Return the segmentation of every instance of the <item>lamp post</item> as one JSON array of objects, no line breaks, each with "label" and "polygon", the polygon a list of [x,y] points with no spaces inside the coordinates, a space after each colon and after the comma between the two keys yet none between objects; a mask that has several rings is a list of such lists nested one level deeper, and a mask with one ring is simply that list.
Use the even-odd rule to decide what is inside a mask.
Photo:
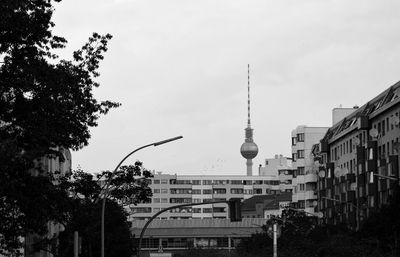
[{"label": "lamp post", "polygon": [[[101,223],[101,257],[105,257],[104,248],[104,227],[105,207],[106,199],[108,195],[109,188],[111,180],[111,176],[110,179],[106,181],[106,186],[105,184],[102,202]],[[160,141],[146,145],[140,147],[134,150],[124,157],[119,163],[114,170],[113,173],[114,174],[125,160],[134,153],[144,148],[146,148],[152,146],[157,146],[177,140],[183,138],[182,136],[178,136],[176,137]]]}]

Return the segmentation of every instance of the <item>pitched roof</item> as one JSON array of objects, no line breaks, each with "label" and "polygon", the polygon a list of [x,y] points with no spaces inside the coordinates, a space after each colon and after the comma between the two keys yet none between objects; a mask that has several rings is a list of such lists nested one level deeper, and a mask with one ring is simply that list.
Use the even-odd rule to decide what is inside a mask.
[{"label": "pitched roof", "polygon": [[330,128],[328,130],[325,135],[321,141],[325,141],[327,142],[346,129],[354,125],[357,118],[361,116],[365,116],[369,118],[379,112],[383,110],[391,104],[395,102],[400,102],[400,81],[399,81],[362,106],[346,117],[339,122],[334,125]]}]

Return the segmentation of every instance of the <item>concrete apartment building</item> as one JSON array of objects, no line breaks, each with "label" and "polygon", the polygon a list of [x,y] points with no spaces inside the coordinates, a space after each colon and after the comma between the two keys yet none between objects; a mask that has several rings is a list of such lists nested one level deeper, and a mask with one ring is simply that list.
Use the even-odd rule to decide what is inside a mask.
[{"label": "concrete apartment building", "polygon": [[293,208],[302,209],[307,212],[311,213],[315,213],[314,203],[317,199],[317,172],[315,169],[314,160],[311,154],[312,147],[322,139],[329,127],[317,127],[299,126],[291,132],[292,141],[292,157],[294,173],[292,182],[293,186],[292,201]]},{"label": "concrete apartment building", "polygon": [[[153,196],[150,202],[136,205],[131,205],[127,206],[131,220],[139,220],[148,219],[160,210],[176,205],[190,203],[206,203],[211,201],[228,200],[231,198],[236,198],[247,199],[255,195],[278,194],[282,191],[278,174],[269,176],[235,176],[201,175],[197,176],[193,175],[176,175],[157,173],[151,179],[150,186],[153,192]],[[158,219],[225,219],[229,218],[227,203],[220,203],[218,204],[210,204],[181,208],[171,210],[161,214]]]},{"label": "concrete apartment building", "polygon": [[394,186],[399,184],[399,176],[400,100],[400,81],[359,108],[331,127],[321,141],[317,150],[314,154],[316,159],[321,163],[318,187],[318,209],[324,213],[324,223],[335,224],[343,222],[356,229],[362,225],[362,221],[369,216],[370,212],[386,204],[393,193]]},{"label": "concrete apartment building", "polygon": [[259,169],[259,176],[274,176],[278,175],[280,183],[280,188],[278,189],[282,192],[292,192],[293,188],[292,182],[293,178],[293,174],[294,170],[292,164],[292,159],[288,157],[284,157],[283,155],[275,155],[274,158],[269,158],[265,159],[265,165],[263,168],[260,164]]}]

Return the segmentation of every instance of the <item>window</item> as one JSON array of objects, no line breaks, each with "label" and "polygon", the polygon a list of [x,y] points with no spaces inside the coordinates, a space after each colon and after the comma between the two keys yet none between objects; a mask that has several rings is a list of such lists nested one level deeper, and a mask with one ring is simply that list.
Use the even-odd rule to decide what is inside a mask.
[{"label": "window", "polygon": [[161,194],[168,194],[168,189],[161,189]]},{"label": "window", "polygon": [[201,194],[201,190],[199,189],[193,189],[192,192],[192,194]]},{"label": "window", "polygon": [[213,199],[203,199],[203,203],[208,203],[213,201]]},{"label": "window", "polygon": [[170,193],[173,194],[191,194],[192,192],[193,191],[189,188],[190,189],[183,189],[185,188],[180,189],[176,189],[172,188],[171,190],[170,188]]},{"label": "window", "polygon": [[297,153],[292,153],[292,160],[295,161],[297,160]]},{"label": "window", "polygon": [[191,181],[189,180],[177,180],[176,179],[175,184],[183,185],[187,185],[191,184]]},{"label": "window", "polygon": [[292,137],[292,146],[295,146],[297,142],[296,137]]},{"label": "window", "polygon": [[353,144],[352,143],[352,139],[350,139],[349,143],[350,147],[349,152],[352,153]]},{"label": "window", "polygon": [[170,201],[170,203],[179,203],[177,204],[183,203],[181,204],[188,203],[192,203],[192,199],[190,198],[171,198]]},{"label": "window", "polygon": [[262,189],[258,188],[256,189],[254,189],[254,194],[262,194]]},{"label": "window", "polygon": [[166,179],[162,179],[161,182],[161,184],[168,184],[168,180]]},{"label": "window", "polygon": [[224,213],[225,211],[225,207],[214,207],[213,210],[214,213]]},{"label": "window", "polygon": [[303,167],[298,167],[297,170],[297,175],[305,175],[305,168]]},{"label": "window", "polygon": [[226,194],[226,189],[225,188],[221,189],[216,188],[214,189],[213,190],[213,194]]},{"label": "window", "polygon": [[154,199],[154,203],[160,203],[161,202],[160,198],[152,198]]},{"label": "window", "polygon": [[229,180],[214,180],[213,183],[215,185],[225,185],[229,183]]},{"label": "window", "polygon": [[212,184],[212,180],[203,180],[203,185],[211,185]]},{"label": "window", "polygon": [[155,194],[159,194],[160,193],[160,189],[154,189],[153,192]]},{"label": "window", "polygon": [[253,190],[251,189],[245,189],[244,192],[244,194],[247,194],[252,195],[253,194]]},{"label": "window", "polygon": [[299,191],[304,191],[305,189],[305,185],[303,184],[299,184]]},{"label": "window", "polygon": [[304,142],[304,133],[300,133],[298,134],[297,135],[297,142]]},{"label": "window", "polygon": [[387,117],[386,120],[387,127],[386,130],[389,131],[389,124],[390,126],[389,121],[389,117]]},{"label": "window", "polygon": [[200,185],[200,182],[202,181],[198,180],[192,180],[192,184],[195,185]]},{"label": "window", "polygon": [[243,189],[241,188],[231,188],[231,194],[243,194]]},{"label": "window", "polygon": [[212,190],[210,189],[204,189],[203,192],[203,194],[212,194]]},{"label": "window", "polygon": [[213,209],[211,208],[204,208],[203,211],[203,213],[212,213]]},{"label": "window", "polygon": [[160,184],[160,180],[156,179],[154,180],[154,184]]},{"label": "window", "polygon": [[242,180],[232,180],[231,183],[232,185],[236,185],[243,184]]},{"label": "window", "polygon": [[168,203],[168,198],[161,198],[161,203]]},{"label": "window", "polygon": [[297,153],[297,158],[302,159],[304,158],[304,150],[298,150]]},{"label": "window", "polygon": [[202,201],[202,199],[195,198],[191,200],[193,201],[191,202],[196,203],[201,203]]},{"label": "window", "polygon": [[192,212],[195,213],[201,213],[201,208],[192,208]]}]

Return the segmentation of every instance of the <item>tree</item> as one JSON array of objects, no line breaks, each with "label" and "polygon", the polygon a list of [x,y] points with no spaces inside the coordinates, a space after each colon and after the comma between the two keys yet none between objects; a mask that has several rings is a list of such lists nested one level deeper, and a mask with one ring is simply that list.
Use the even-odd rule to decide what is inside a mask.
[{"label": "tree", "polygon": [[262,231],[251,236],[250,238],[242,240],[237,249],[240,256],[251,257],[265,256],[268,255],[272,256],[273,252],[273,243],[272,238],[269,237],[267,233],[268,228],[274,223],[278,223],[281,228],[281,235],[278,240],[278,256],[313,256],[312,252],[315,246],[310,238],[311,233],[317,224],[317,219],[311,216],[307,216],[304,212],[295,211],[291,209],[287,209],[283,211],[281,216],[268,220],[266,224],[262,227]]},{"label": "tree", "polygon": [[148,185],[148,178],[153,176],[150,172],[144,169],[141,162],[137,162],[133,165],[123,166],[115,173],[105,171],[95,176],[80,170],[75,171],[71,176],[60,178],[59,182],[61,187],[68,192],[71,197],[67,212],[69,216],[65,224],[65,230],[60,233],[59,237],[45,239],[36,244],[36,250],[43,249],[48,249],[52,242],[59,240],[59,245],[53,244],[55,247],[51,250],[54,255],[60,257],[73,255],[73,242],[74,232],[78,231],[82,241],[81,249],[82,249],[81,257],[87,257],[100,256],[100,248],[98,247],[100,240],[100,230],[101,226],[100,222],[102,199],[104,192],[105,182],[110,181],[109,197],[106,202],[105,223],[106,238],[105,243],[106,255],[112,257],[130,257],[133,253],[133,237],[130,232],[130,224],[127,220],[128,213],[123,208],[123,203],[131,203],[135,204],[148,201],[152,194],[150,187]]},{"label": "tree", "polygon": [[1,0],[0,5],[0,176],[0,251],[12,252],[19,247],[19,237],[29,233],[45,234],[47,221],[52,220],[63,222],[65,215],[62,209],[68,196],[52,180],[51,176],[38,164],[41,157],[50,158],[61,155],[56,149],[60,148],[77,150],[87,145],[90,137],[89,128],[96,126],[100,115],[106,114],[111,109],[120,105],[110,101],[98,101],[93,97],[92,90],[100,85],[94,79],[100,75],[97,70],[111,36],[94,33],[80,50],[74,52],[72,60],[61,60],[54,54],[54,50],[64,48],[67,42],[64,38],[54,35],[51,30],[54,24],[51,20],[54,9],[54,3],[61,0]]},{"label": "tree", "polygon": [[358,236],[359,238],[381,252],[382,253],[386,254],[386,256],[398,256],[400,253],[400,221],[399,217],[400,209],[400,186],[396,185],[390,198],[388,205],[383,206],[370,215],[370,217],[364,222],[361,230],[359,231]]},{"label": "tree", "polygon": [[399,212],[399,199],[397,194],[395,194],[389,206],[385,206],[365,222],[362,230],[358,232],[350,230],[346,224],[328,225],[330,224],[318,225],[316,217],[310,217],[301,212],[296,212],[290,209],[283,211],[282,216],[275,219],[270,219],[263,228],[262,232],[253,235],[249,238],[242,241],[238,248],[239,255],[245,257],[272,256],[272,240],[268,237],[267,233],[268,226],[275,222],[281,225],[282,230],[281,236],[278,240],[278,257],[287,257],[291,256],[298,257],[345,257],[349,256],[356,257],[391,257],[398,256],[398,244],[396,244],[399,233],[398,221],[397,216]]}]

